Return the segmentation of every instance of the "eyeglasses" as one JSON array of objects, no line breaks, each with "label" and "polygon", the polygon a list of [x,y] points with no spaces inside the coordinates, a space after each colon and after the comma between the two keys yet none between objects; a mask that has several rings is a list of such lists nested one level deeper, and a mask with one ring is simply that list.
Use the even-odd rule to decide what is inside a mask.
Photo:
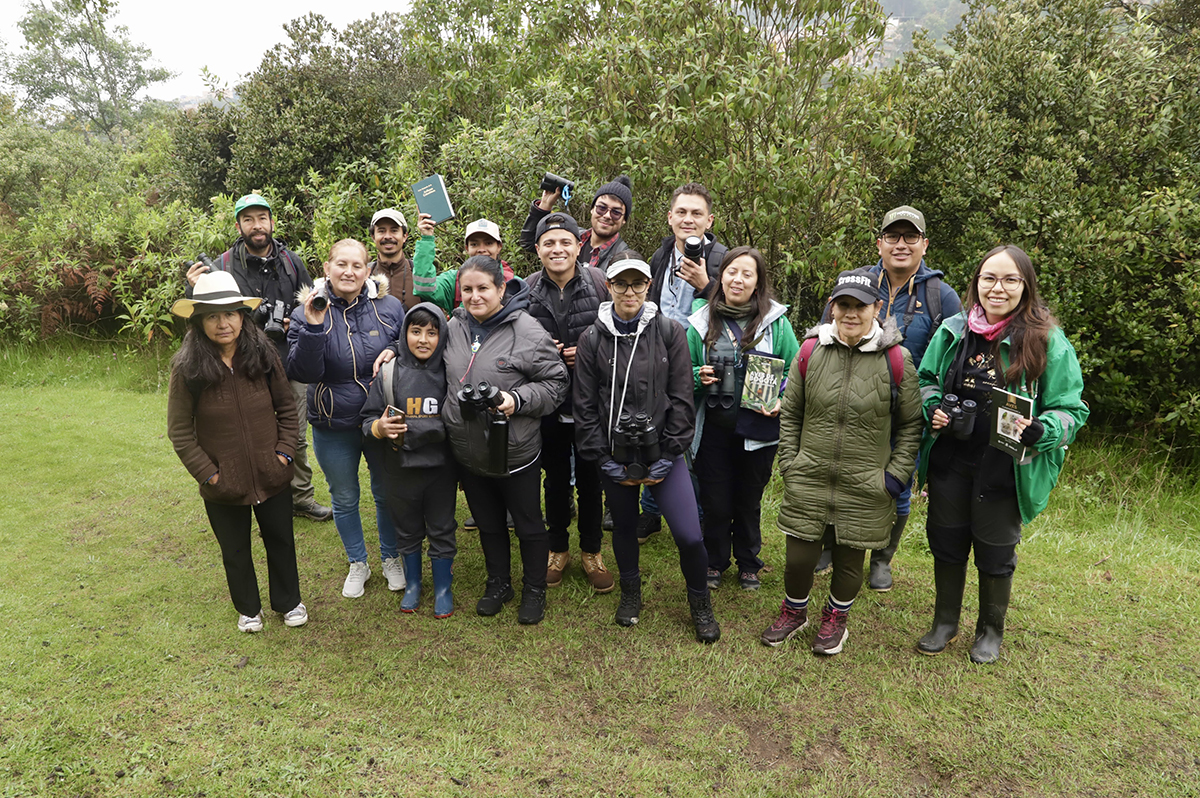
[{"label": "eyeglasses", "polygon": [[619,221],[624,215],[624,210],[614,207],[610,207],[600,203],[596,203],[593,207],[593,212],[596,217],[602,217],[606,215],[615,222]]},{"label": "eyeglasses", "polygon": [[[999,279],[999,281],[1006,291],[1010,291],[1019,287],[1024,281],[1023,277],[1016,275],[1008,275]],[[986,290],[994,287],[998,280],[998,278],[994,275],[987,273],[981,273],[977,279],[979,287]]]},{"label": "eyeglasses", "polygon": [[649,281],[642,280],[632,283],[627,283],[623,281],[614,281],[610,282],[610,289],[616,293],[627,294],[631,290],[635,293],[639,294],[645,291],[648,287]]},{"label": "eyeglasses", "polygon": [[902,238],[906,244],[913,245],[917,244],[923,239],[923,235],[918,232],[912,232],[903,234],[895,233],[883,233],[882,238],[885,243],[893,245],[898,243]]}]

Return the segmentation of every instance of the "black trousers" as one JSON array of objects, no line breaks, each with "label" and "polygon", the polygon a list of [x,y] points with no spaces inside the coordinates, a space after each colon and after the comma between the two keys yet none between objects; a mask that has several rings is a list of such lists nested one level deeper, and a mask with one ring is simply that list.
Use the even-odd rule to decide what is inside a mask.
[{"label": "black trousers", "polygon": [[976,568],[980,573],[1001,578],[1012,577],[1017,564],[1016,548],[1021,536],[1021,515],[1015,491],[1003,496],[990,496],[979,489],[974,476],[952,469],[935,471],[931,468],[927,480],[929,499],[926,531],[930,550],[936,560],[957,564],[966,564],[973,547]]},{"label": "black trousers", "polygon": [[771,476],[777,444],[748,452],[744,447],[744,439],[733,431],[706,423],[695,463],[695,473],[700,485],[699,498],[703,513],[704,542],[708,555],[708,567],[723,572],[729,567],[732,555],[740,572],[756,573],[765,565],[759,556],[762,546],[761,523],[761,506],[762,494]]},{"label": "black trousers", "polygon": [[511,514],[519,543],[523,570],[523,581],[526,586],[544,588],[549,554],[549,538],[542,520],[540,496],[540,466],[537,461],[511,476],[502,478],[483,477],[462,469],[460,477],[468,504],[479,530],[488,578],[511,579],[511,559],[506,514]]},{"label": "black trousers", "polygon": [[258,505],[228,505],[205,501],[205,508],[213,531],[220,547],[231,600],[240,614],[253,617],[263,608],[251,552],[251,511],[257,520],[266,552],[269,582],[270,605],[275,612],[287,613],[301,602],[293,529],[291,490],[290,486]]},{"label": "black trousers", "polygon": [[786,536],[785,589],[787,596],[800,601],[810,595],[815,576],[814,570],[824,548],[831,550],[833,569],[829,592],[837,601],[848,602],[856,598],[863,582],[863,570],[865,550],[833,543],[832,527],[827,527],[823,540],[807,541],[790,535]]},{"label": "black trousers", "polygon": [[388,511],[397,532],[398,553],[402,556],[420,552],[422,543],[428,537],[428,554],[431,559],[453,559],[456,554],[456,538],[457,522],[455,517],[457,494],[457,474],[453,462],[441,466],[425,468],[404,468],[386,472],[386,500]]},{"label": "black trousers", "polygon": [[545,504],[550,550],[560,552],[569,550],[571,471],[572,455],[574,455],[575,488],[578,493],[578,521],[580,551],[598,554],[601,550],[603,505],[599,466],[596,462],[582,459],[575,449],[575,433],[574,424],[560,422],[555,415],[542,418],[542,467],[545,472]]}]

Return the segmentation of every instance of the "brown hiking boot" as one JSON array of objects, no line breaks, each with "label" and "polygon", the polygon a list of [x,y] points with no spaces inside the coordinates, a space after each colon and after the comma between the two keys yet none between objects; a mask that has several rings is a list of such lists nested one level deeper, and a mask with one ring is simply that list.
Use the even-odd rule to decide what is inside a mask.
[{"label": "brown hiking boot", "polygon": [[600,553],[592,553],[582,552],[581,557],[583,569],[594,591],[601,594],[611,592],[615,586],[614,579],[604,564]]},{"label": "brown hiking boot", "polygon": [[549,554],[546,581],[547,587],[557,586],[561,584],[563,578],[563,574],[570,562],[570,553],[565,551],[563,552],[555,552],[551,551]]}]

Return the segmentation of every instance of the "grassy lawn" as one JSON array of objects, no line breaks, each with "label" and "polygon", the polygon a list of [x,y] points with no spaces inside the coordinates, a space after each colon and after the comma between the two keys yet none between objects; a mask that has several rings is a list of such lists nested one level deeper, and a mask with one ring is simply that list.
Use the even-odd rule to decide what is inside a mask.
[{"label": "grassy lawn", "polygon": [[[333,524],[295,523],[303,593],[312,621],[290,630],[271,612],[262,635],[238,635],[216,546],[196,490],[165,437],[165,384],[143,355],[81,346],[58,349],[0,348],[0,443],[4,456],[0,516],[0,796],[296,795],[397,796],[960,796],[1200,796],[1200,494],[1196,478],[1131,445],[1085,432],[1046,514],[1025,531],[1001,663],[987,668],[968,663],[969,634],[936,659],[914,653],[933,611],[933,586],[919,503],[895,564],[896,588],[883,596],[864,590],[851,614],[849,639],[841,656],[818,660],[807,649],[815,629],[777,650],[757,642],[782,598],[782,538],[773,525],[779,486],[773,485],[764,512],[766,574],[758,594],[723,586],[713,598],[724,637],[712,648],[694,642],[674,546],[666,533],[654,536],[642,550],[646,605],[639,626],[626,630],[611,622],[618,595],[592,596],[576,563],[550,597],[546,621],[532,629],[517,626],[514,603],[492,620],[473,613],[485,577],[478,539],[460,531],[454,617],[435,621],[428,592],[419,614],[402,616],[377,567],[363,599],[342,599],[345,558]],[[973,629],[977,603],[972,571],[963,625]],[[255,555],[265,599],[265,561],[258,543]],[[829,578],[819,577],[812,601],[823,602]]]}]

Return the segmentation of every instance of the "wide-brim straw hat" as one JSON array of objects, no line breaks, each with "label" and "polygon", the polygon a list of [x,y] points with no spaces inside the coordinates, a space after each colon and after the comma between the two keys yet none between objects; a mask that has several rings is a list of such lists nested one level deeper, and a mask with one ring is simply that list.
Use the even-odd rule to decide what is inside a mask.
[{"label": "wide-brim straw hat", "polygon": [[234,309],[244,307],[253,311],[261,302],[262,298],[242,296],[235,279],[230,273],[221,271],[203,273],[195,285],[192,298],[179,299],[171,307],[171,313],[186,319],[191,318],[194,314]]}]

